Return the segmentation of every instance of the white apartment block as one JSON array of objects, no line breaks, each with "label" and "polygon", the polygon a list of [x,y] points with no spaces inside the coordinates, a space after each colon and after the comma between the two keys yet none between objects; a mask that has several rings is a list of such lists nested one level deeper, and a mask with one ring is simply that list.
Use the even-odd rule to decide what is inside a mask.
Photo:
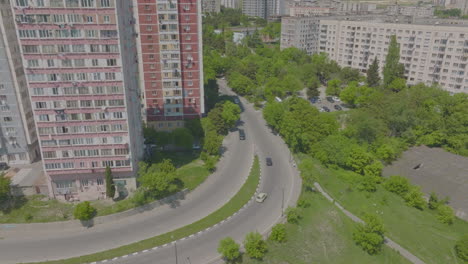
[{"label": "white apartment block", "polygon": [[202,6],[202,13],[219,13],[220,11],[221,4],[221,0],[201,0]]},{"label": "white apartment block", "polygon": [[319,52],[326,52],[332,60],[337,61],[342,67],[349,66],[365,73],[376,56],[380,62],[380,70],[383,68],[391,36],[396,34],[400,49],[400,62],[405,65],[405,74],[409,84],[424,83],[428,85],[439,83],[442,88],[453,93],[463,92],[468,93],[468,25],[456,25],[431,23],[411,24],[385,23],[374,21],[353,21],[342,19],[331,19],[323,18],[320,22]]},{"label": "white apartment block", "polygon": [[423,6],[419,7],[413,6],[405,6],[393,5],[387,7],[387,15],[401,15],[419,17],[433,17],[434,15],[434,8],[431,6]]},{"label": "white apartment block", "polygon": [[221,0],[221,6],[225,7],[226,8],[231,8],[236,9],[240,8],[240,0]]},{"label": "white apartment block", "polygon": [[254,17],[258,17],[266,19],[273,16],[279,15],[280,10],[280,1],[282,0],[243,0],[242,5],[242,13],[248,16]]},{"label": "white apartment block", "polygon": [[281,24],[281,32],[280,43],[281,49],[292,47],[296,47],[307,52],[309,54],[318,53],[319,17],[313,16],[304,16],[294,17],[290,17],[282,17]]}]

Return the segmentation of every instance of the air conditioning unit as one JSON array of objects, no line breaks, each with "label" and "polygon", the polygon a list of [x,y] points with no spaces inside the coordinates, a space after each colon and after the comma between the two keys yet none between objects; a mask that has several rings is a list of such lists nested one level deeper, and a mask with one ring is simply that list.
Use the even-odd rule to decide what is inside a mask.
[{"label": "air conditioning unit", "polygon": [[73,86],[77,86],[79,84],[77,82],[73,82],[72,84]]}]

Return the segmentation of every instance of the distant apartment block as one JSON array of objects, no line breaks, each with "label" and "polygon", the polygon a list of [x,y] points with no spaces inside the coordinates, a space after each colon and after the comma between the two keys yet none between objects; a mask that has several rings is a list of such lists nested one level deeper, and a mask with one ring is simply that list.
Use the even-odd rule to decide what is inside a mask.
[{"label": "distant apartment block", "polygon": [[434,15],[434,8],[431,6],[409,6],[391,5],[386,8],[387,12],[387,15],[401,15],[417,17],[433,17]]},{"label": "distant apartment block", "polygon": [[13,24],[14,18],[10,8],[1,9],[0,16],[0,162],[11,165],[20,164],[27,164],[32,162],[40,157],[38,140],[33,113],[29,97],[29,93],[15,29]]},{"label": "distant apartment block", "polygon": [[240,0],[221,0],[221,6],[225,7],[226,8],[231,8],[236,9],[240,8]]},{"label": "distant apartment block", "polygon": [[203,61],[201,31],[201,1],[183,0],[134,0],[136,21],[139,33],[137,40],[138,52],[140,88],[142,92],[143,120],[150,126],[160,130],[171,130],[179,127],[183,127],[185,119],[199,118],[204,112],[203,67]]},{"label": "distant apartment block", "polygon": [[468,94],[468,25],[441,24],[443,20],[436,22],[429,20],[412,23],[388,23],[376,21],[351,21],[344,18],[339,19],[321,18],[320,23],[319,52],[326,52],[332,60],[337,61],[339,65],[353,67],[365,73],[376,56],[380,62],[380,69],[383,68],[391,35],[396,35],[400,46],[400,62],[404,64],[406,70],[405,74],[409,84],[424,83],[428,85],[439,83],[444,89],[454,93],[464,92]]},{"label": "distant apartment block", "polygon": [[290,17],[282,17],[281,24],[281,37],[280,41],[281,49],[283,49],[291,47],[295,47],[305,51],[309,54],[318,53],[319,22],[320,22],[319,17],[313,16],[300,16],[294,17]]},{"label": "distant apartment block", "polygon": [[47,176],[50,195],[60,199],[75,199],[86,200],[105,197],[104,172],[107,166],[112,168],[118,191],[130,191],[136,188],[136,177],[137,163],[142,155],[142,129],[140,109],[140,93],[137,82],[137,61],[132,3],[128,1],[100,0],[54,0],[38,1],[17,0],[0,2],[2,10],[9,9],[14,13],[9,22],[4,20],[4,24],[15,28],[27,80],[27,86],[37,128],[44,168]]},{"label": "distant apartment block", "polygon": [[220,11],[221,4],[221,0],[201,0],[202,6],[202,13],[219,13]]},{"label": "distant apartment block", "polygon": [[276,16],[280,14],[280,1],[282,0],[243,0],[242,7],[243,14],[253,17],[258,17],[266,19],[270,17]]}]

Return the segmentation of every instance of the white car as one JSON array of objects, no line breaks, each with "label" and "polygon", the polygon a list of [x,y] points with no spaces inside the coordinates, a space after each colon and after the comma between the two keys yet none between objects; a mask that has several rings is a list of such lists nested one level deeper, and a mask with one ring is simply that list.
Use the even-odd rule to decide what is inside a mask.
[{"label": "white car", "polygon": [[258,203],[262,203],[267,197],[267,194],[265,193],[259,193],[258,195],[257,193],[256,200]]},{"label": "white car", "polygon": [[332,99],[336,102],[341,102],[341,101],[337,96],[333,96]]}]

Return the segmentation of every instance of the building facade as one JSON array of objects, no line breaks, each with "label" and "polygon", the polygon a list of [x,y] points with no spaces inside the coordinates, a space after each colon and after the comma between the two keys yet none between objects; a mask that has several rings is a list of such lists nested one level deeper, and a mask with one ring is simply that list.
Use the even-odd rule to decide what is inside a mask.
[{"label": "building facade", "polygon": [[280,14],[280,1],[282,0],[243,0],[242,5],[242,11],[245,15],[253,17],[258,17],[262,18],[267,19],[270,17],[276,16]]},{"label": "building facade", "polygon": [[27,79],[27,83],[42,154],[43,164],[48,181],[50,195],[56,198],[86,200],[105,198],[104,172],[107,165],[111,168],[119,192],[131,191],[136,188],[136,173],[138,160],[142,158],[143,149],[140,107],[140,91],[136,80],[138,59],[136,53],[133,11],[131,2],[111,0],[54,0],[34,1],[18,0],[12,1],[4,0],[1,8],[11,8],[13,16],[9,24],[15,27]]},{"label": "building facade", "polygon": [[320,23],[319,17],[315,16],[299,16],[295,17],[291,16],[292,17],[282,17],[281,24],[281,32],[280,45],[281,49],[283,49],[291,47],[295,47],[305,51],[309,54],[318,53],[319,21]]},{"label": "building facade", "polygon": [[[9,7],[0,9],[0,162],[11,165],[20,164],[28,164],[34,161],[40,157],[38,141],[33,114],[29,97],[29,93],[15,29],[13,22],[13,15]],[[4,8],[4,4],[0,4]]]},{"label": "building facade", "polygon": [[137,42],[139,58],[139,73],[140,87],[142,91],[143,120],[150,126],[158,130],[171,130],[178,127],[182,127],[185,119],[198,118],[204,113],[203,66],[201,30],[201,1],[183,0],[134,0],[136,8],[134,13],[137,20],[139,35]]},{"label": "building facade", "polygon": [[224,8],[228,8],[239,9],[240,7],[240,0],[221,0],[221,6],[226,7]]},{"label": "building facade", "polygon": [[201,0],[202,4],[202,13],[219,13],[220,11],[221,4],[221,0]]},{"label": "building facade", "polygon": [[391,5],[393,6],[389,6],[386,8],[388,16],[389,15],[401,15],[417,17],[433,17],[434,15],[434,8],[431,6],[418,6],[420,7],[412,6],[407,6]]},{"label": "building facade", "polygon": [[409,84],[425,83],[427,86],[437,82],[444,89],[453,93],[463,92],[468,93],[468,27],[464,25],[439,24],[441,22],[420,24],[396,23],[388,23],[372,21],[352,21],[344,19],[329,19],[325,18],[320,21],[319,52],[325,52],[342,67],[348,66],[366,72],[375,57],[379,59],[381,71],[383,69],[391,36],[396,34],[400,49],[400,62],[405,65],[405,75]]}]

